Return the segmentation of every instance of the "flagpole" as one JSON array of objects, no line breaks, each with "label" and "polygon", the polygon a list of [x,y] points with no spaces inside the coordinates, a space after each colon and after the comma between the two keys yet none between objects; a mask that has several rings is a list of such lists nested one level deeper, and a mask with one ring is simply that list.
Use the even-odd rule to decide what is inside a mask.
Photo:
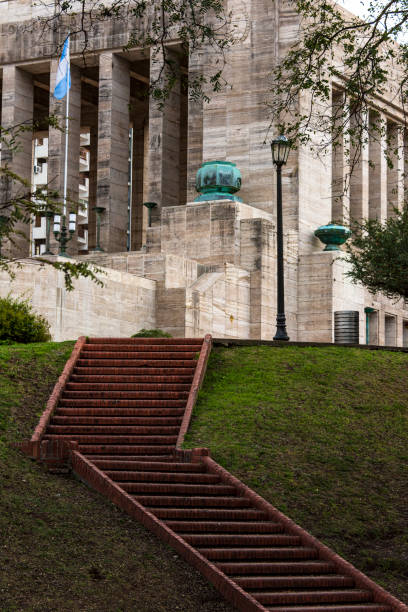
[{"label": "flagpole", "polygon": [[63,204],[62,215],[54,215],[54,235],[56,239],[60,244],[59,253],[60,256],[69,257],[65,250],[67,242],[71,239],[75,231],[75,213],[69,213],[69,223],[67,223],[67,193],[68,171],[68,155],[69,133],[69,97],[71,84],[70,69],[70,60],[69,39],[70,33],[68,33],[63,49],[58,67],[54,92],[55,98],[59,100],[66,96],[65,135],[65,149],[64,162],[63,185]]},{"label": "flagpole", "polygon": [[67,203],[67,186],[68,164],[68,139],[69,117],[69,107],[70,87],[67,88],[66,105],[65,130],[65,148],[64,171],[63,196],[63,217],[66,217]]}]

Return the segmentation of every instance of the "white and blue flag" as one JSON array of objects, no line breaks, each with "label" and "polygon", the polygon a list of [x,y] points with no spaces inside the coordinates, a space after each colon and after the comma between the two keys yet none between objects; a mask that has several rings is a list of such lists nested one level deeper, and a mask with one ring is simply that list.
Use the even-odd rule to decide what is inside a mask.
[{"label": "white and blue flag", "polygon": [[59,63],[56,78],[56,82],[54,92],[54,97],[58,99],[64,98],[71,86],[70,64],[69,41],[69,35],[65,41]]}]

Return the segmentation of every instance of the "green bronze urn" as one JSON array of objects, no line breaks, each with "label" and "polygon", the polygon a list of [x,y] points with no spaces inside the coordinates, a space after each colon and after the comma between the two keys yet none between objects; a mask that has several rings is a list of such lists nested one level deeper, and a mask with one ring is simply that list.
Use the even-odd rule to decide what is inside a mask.
[{"label": "green bronze urn", "polygon": [[196,190],[201,194],[193,201],[199,202],[224,199],[241,202],[243,200],[234,194],[241,189],[241,174],[235,163],[224,161],[210,161],[202,164],[197,173],[196,178]]},{"label": "green bronze urn", "polygon": [[321,226],[313,233],[322,243],[326,245],[324,251],[335,251],[340,250],[340,245],[344,244],[351,235],[351,230],[344,226],[333,223],[329,223],[329,224]]}]

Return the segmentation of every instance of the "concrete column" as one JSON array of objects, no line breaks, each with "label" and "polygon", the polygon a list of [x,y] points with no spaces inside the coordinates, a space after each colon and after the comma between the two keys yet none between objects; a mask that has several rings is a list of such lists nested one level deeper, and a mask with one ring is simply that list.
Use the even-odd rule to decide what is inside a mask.
[{"label": "concrete column", "polygon": [[[350,145],[351,173],[350,182],[350,218],[359,221],[368,217],[369,201],[369,151],[367,143],[361,142],[359,151],[351,142]],[[351,128],[356,127],[357,120],[351,119]],[[368,117],[364,117],[358,120],[366,121]]]},{"label": "concrete column", "polygon": [[[193,100],[188,95],[188,106],[187,147],[187,201],[193,201],[198,194],[195,188],[195,182],[196,174],[203,161],[203,99]],[[202,71],[201,58],[198,53],[193,53],[189,60],[189,75],[193,78]]]},{"label": "concrete column", "polygon": [[92,209],[96,206],[97,184],[97,171],[98,149],[98,133],[97,126],[92,126],[90,129],[90,149],[89,172],[89,186],[88,209],[88,248],[90,252],[96,245],[96,212]]},{"label": "concrete column", "polygon": [[394,208],[401,210],[404,202],[404,165],[403,142],[403,133],[401,128],[396,124],[392,122],[388,122],[387,126],[388,154],[392,163],[392,167],[387,166],[387,216],[394,216]]},{"label": "concrete column", "polygon": [[[68,113],[69,119],[68,136],[68,165],[67,188],[67,198],[73,202],[67,201],[67,215],[71,210],[75,211],[79,195],[79,174],[81,111],[81,78],[80,69],[76,66],[71,64],[71,86],[69,96],[69,106]],[[49,130],[48,157],[48,179],[49,189],[59,191],[58,201],[62,203],[63,199],[65,151],[65,143],[66,133],[51,126]],[[53,95],[58,64],[58,59],[51,61],[50,82],[50,114],[56,115],[61,128],[65,128],[66,108],[66,97],[59,101]],[[68,244],[68,253],[73,254],[77,253],[76,233],[73,238]],[[52,251],[57,252],[57,245],[52,235],[51,245]]]},{"label": "concrete column", "polygon": [[370,112],[369,123],[370,128],[369,135],[369,157],[370,161],[369,174],[369,218],[373,219],[376,218],[383,221],[387,218],[387,166],[385,154],[386,146],[386,135],[380,132],[381,124],[384,120],[380,113]]},{"label": "concrete column", "polygon": [[145,149],[145,126],[147,121],[145,103],[138,101],[132,101],[132,161],[131,204],[132,208],[131,215],[131,237],[130,250],[139,250],[145,242],[144,235],[146,228],[146,223],[145,221],[147,209],[143,206],[144,196],[144,189],[145,169],[144,165]]},{"label": "concrete column", "polygon": [[[3,128],[9,128],[24,123],[30,124],[33,120],[33,84],[32,75],[14,66],[3,66],[3,72],[1,124]],[[17,138],[18,151],[13,151],[3,147],[1,153],[1,163],[3,167],[7,165],[10,170],[30,183],[32,178],[32,131],[19,133]],[[20,222],[15,225],[15,229],[24,235],[14,237],[15,244],[3,245],[3,254],[12,257],[22,257],[29,256],[30,252],[29,244],[30,226],[26,223]],[[24,195],[29,188],[25,187],[19,183],[3,179],[1,200],[4,204],[14,197]]]},{"label": "concrete column", "polygon": [[398,315],[396,317],[396,346],[401,347],[405,346],[404,345],[404,340],[403,336],[404,328],[404,321],[402,316]]},{"label": "concrete column", "polygon": [[404,129],[402,134],[403,148],[403,159],[402,163],[403,171],[403,196],[404,202],[407,197],[408,191],[408,131]]},{"label": "concrete column", "polygon": [[[180,94],[180,134],[179,157],[179,195],[178,199],[180,205],[185,205],[189,200],[187,196],[188,169],[187,165],[188,161],[188,96],[187,92],[182,90]],[[195,174],[193,171],[193,178],[195,178]]]},{"label": "concrete column", "polygon": [[[348,181],[350,170],[346,152],[349,148],[349,144],[346,139],[346,135],[342,133],[337,143],[333,146],[332,157],[332,220],[337,221],[343,224],[348,224],[350,217],[350,191]],[[343,122],[344,96],[343,92],[332,91],[332,106],[333,118],[335,130],[340,129]]]},{"label": "concrete column", "polygon": [[385,316],[384,311],[381,307],[378,312],[378,345],[383,346],[385,343]]},{"label": "concrete column", "polygon": [[130,78],[128,62],[112,53],[101,53],[99,60],[99,90],[98,135],[97,188],[97,205],[106,208],[102,218],[101,233],[101,240],[102,248],[109,252],[126,251],[128,219],[128,175],[129,139],[129,114]]},{"label": "concrete column", "polygon": [[[148,201],[156,201],[159,207],[179,205],[180,145],[180,86],[177,82],[164,103],[164,107],[160,110],[157,103],[151,98],[149,104],[149,137],[148,160]],[[153,83],[159,76],[162,65],[162,57],[159,52],[156,56],[152,49],[150,63],[150,79]],[[158,209],[156,207],[154,216],[157,216]],[[171,59],[176,61],[175,56]]]}]

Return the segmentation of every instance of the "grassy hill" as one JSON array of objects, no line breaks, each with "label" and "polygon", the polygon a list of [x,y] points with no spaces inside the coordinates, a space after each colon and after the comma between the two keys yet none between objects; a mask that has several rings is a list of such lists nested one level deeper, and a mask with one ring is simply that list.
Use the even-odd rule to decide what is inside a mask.
[{"label": "grassy hill", "polygon": [[[341,348],[251,347],[214,349],[185,446],[209,446],[213,457],[270,501],[401,599],[408,601],[408,538],[407,515],[408,464],[408,355],[381,351],[375,352]],[[72,342],[29,345],[0,346],[0,568],[0,611],[139,611],[226,612],[232,610],[200,576],[164,544],[100,496],[72,477],[46,474],[41,467],[10,447],[10,442],[30,436],[52,388],[73,346]]]},{"label": "grassy hill", "polygon": [[213,348],[206,377],[184,447],[208,446],[215,459],[281,510],[402,600],[408,600],[408,354],[381,351],[370,351],[337,347],[308,348],[289,346],[282,348],[260,346],[256,347]]},{"label": "grassy hill", "polygon": [[59,476],[45,473],[39,464],[32,462],[10,447],[10,442],[30,437],[55,382],[73,347],[73,342],[26,345],[0,346],[0,612],[23,611],[54,612],[166,612],[170,610],[186,612],[232,612],[232,607],[225,603],[214,589],[172,550],[106,500],[71,476]]}]

